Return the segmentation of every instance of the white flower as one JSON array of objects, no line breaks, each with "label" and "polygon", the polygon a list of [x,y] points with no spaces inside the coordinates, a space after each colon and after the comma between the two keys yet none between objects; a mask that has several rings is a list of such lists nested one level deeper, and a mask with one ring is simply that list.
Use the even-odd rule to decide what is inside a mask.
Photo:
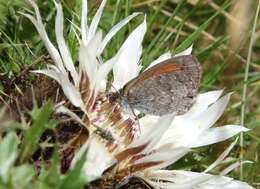
[{"label": "white flower", "polygon": [[[113,69],[115,80],[114,85],[121,84],[137,76],[140,69],[139,60],[141,53],[141,44],[146,28],[146,23],[145,19],[128,37],[123,44],[116,55],[110,59],[103,62],[101,55],[104,49],[108,43],[118,31],[132,19],[141,13],[134,13],[113,26],[103,39],[102,34],[97,28],[106,0],[102,1],[101,5],[94,16],[89,26],[87,23],[87,0],[82,0],[82,13],[80,34],[81,38],[79,42],[79,69],[75,68],[63,35],[63,14],[61,4],[55,3],[57,13],[55,23],[55,30],[57,47],[50,41],[43,24],[39,9],[33,0],[26,0],[31,4],[34,9],[36,16],[24,13],[21,13],[32,21],[40,35],[55,65],[47,65],[47,69],[34,71],[32,72],[44,74],[56,80],[61,86],[70,103],[79,108],[87,115],[87,120],[94,124],[88,124],[88,128],[90,132],[95,132],[96,128],[95,125],[99,126],[107,122],[108,114],[115,111],[119,111],[118,119],[114,121],[112,116],[110,120],[114,125],[122,124],[121,129],[113,129],[115,135],[121,135],[121,132],[126,131],[125,134],[129,136],[129,141],[124,141],[127,143],[131,141],[134,136],[135,128],[133,128],[134,122],[132,119],[121,115],[120,107],[115,106],[107,101],[106,97],[103,93],[106,86],[106,78],[109,72]],[[76,118],[77,116],[64,107],[59,106],[57,111],[71,115],[82,124],[81,118]],[[118,68],[124,63],[124,73],[120,72]],[[123,137],[117,136],[118,139]],[[69,76],[72,76],[71,81]]]},{"label": "white flower", "polygon": [[[138,121],[131,115],[127,115],[118,104],[109,101],[105,92],[106,79],[109,72],[113,70],[113,86],[117,89],[123,88],[124,84],[138,75],[141,69],[140,62],[142,51],[142,42],[146,29],[146,18],[127,38],[115,56],[103,62],[102,53],[108,43],[118,31],[139,13],[132,14],[114,26],[103,39],[98,26],[106,1],[103,0],[91,23],[87,25],[87,0],[82,0],[82,8],[79,47],[79,69],[75,68],[63,35],[63,15],[61,5],[56,3],[57,11],[55,29],[57,44],[57,49],[49,39],[46,32],[37,6],[32,0],[28,0],[34,9],[37,17],[22,13],[32,21],[39,33],[55,65],[48,65],[48,69],[33,71],[44,74],[56,80],[61,86],[70,103],[80,109],[85,114],[81,117],[64,106],[58,106],[57,111],[68,114],[78,122],[89,130],[90,137],[73,159],[72,167],[87,150],[87,158],[82,171],[88,181],[100,179],[98,186],[101,188],[105,186],[114,186],[132,176],[140,178],[155,188],[188,189],[220,189],[242,188],[247,189],[252,188],[248,184],[233,180],[225,175],[240,164],[233,165],[214,177],[207,172],[222,163],[234,145],[234,143],[206,170],[202,173],[198,173],[179,170],[164,170],[164,168],[172,164],[190,152],[192,148],[204,146],[225,140],[247,129],[242,126],[234,125],[228,125],[220,127],[212,127],[222,114],[230,98],[230,94],[222,96],[222,91],[215,91],[199,94],[194,105],[188,112],[181,116],[167,115],[159,117],[148,115]],[[167,52],[151,63],[150,67],[173,56]],[[191,54],[192,46],[183,52],[174,56]],[[136,129],[139,125],[140,132]]]}]

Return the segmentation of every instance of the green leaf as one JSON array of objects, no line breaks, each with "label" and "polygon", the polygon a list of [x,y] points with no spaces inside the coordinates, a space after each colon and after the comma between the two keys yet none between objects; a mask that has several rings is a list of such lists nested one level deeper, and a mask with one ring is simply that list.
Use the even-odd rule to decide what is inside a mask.
[{"label": "green leaf", "polygon": [[40,138],[44,131],[52,125],[54,123],[49,121],[49,118],[52,112],[52,108],[53,106],[51,102],[49,101],[41,108],[40,109],[36,106],[34,106],[34,108],[30,113],[33,120],[33,124],[32,125],[29,129],[25,131],[25,134],[24,139],[21,145],[20,160],[20,161],[24,161],[30,157],[35,151],[38,147]]},{"label": "green leaf", "polygon": [[12,132],[10,132],[4,138],[0,144],[0,179],[5,183],[9,180],[10,172],[11,167],[13,166],[17,156],[17,147],[18,143],[16,134]]},{"label": "green leaf", "polygon": [[82,169],[86,160],[86,153],[83,153],[83,154],[79,160],[78,160],[76,164],[68,173],[63,180],[62,184],[61,185],[60,189],[72,189],[70,188],[76,189],[80,189],[86,184],[86,180],[81,173],[82,171]]},{"label": "green leaf", "polygon": [[39,177],[38,188],[49,188],[53,189],[55,188],[59,188],[61,180],[60,165],[59,157],[57,151],[55,151],[54,156],[53,154],[52,158],[50,162],[50,165],[46,171],[46,169],[42,169]]},{"label": "green leaf", "polygon": [[35,175],[35,173],[34,169],[32,165],[24,164],[20,166],[13,169],[12,172],[12,182],[13,188],[28,188],[29,185],[32,186],[31,180],[32,181]]}]

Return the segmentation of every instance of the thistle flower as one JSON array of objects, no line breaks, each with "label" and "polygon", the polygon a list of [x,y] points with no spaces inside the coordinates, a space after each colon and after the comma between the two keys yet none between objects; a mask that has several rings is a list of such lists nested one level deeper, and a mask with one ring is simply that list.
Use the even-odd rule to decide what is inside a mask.
[{"label": "thistle flower", "polygon": [[[106,79],[109,72],[113,71],[113,86],[119,90],[124,84],[138,75],[141,69],[140,58],[142,51],[142,42],[146,29],[145,15],[143,22],[136,28],[129,35],[115,56],[108,60],[103,60],[102,53],[108,43],[121,28],[140,13],[134,13],[118,23],[102,39],[102,33],[97,29],[106,1],[103,0],[89,26],[87,24],[87,1],[82,0],[82,9],[79,45],[79,68],[75,68],[63,35],[63,16],[61,4],[55,3],[57,12],[55,26],[57,48],[51,43],[46,32],[37,6],[32,0],[28,0],[34,9],[36,16],[22,13],[32,21],[39,33],[55,65],[47,65],[47,69],[33,72],[44,74],[56,80],[61,86],[69,102],[83,112],[83,116],[80,117],[66,107],[61,105],[57,106],[57,111],[68,114],[89,131],[89,138],[76,154],[71,164],[72,167],[82,155],[87,155],[86,161],[83,168],[82,173],[89,182],[91,186],[101,188],[119,188],[126,183],[133,177],[139,178],[149,185],[155,188],[217,188],[243,188],[247,189],[252,188],[247,184],[224,176],[229,172],[237,167],[239,163],[234,164],[215,176],[207,173],[218,165],[223,162],[235,143],[225,150],[217,160],[202,173],[178,170],[165,170],[166,167],[174,163],[195,148],[226,140],[240,132],[247,131],[243,126],[233,125],[212,128],[213,125],[223,113],[231,94],[221,96],[223,91],[215,91],[199,94],[194,105],[188,112],[181,116],[167,115],[161,117],[148,115],[137,121],[133,115],[128,113],[116,102],[109,99],[106,89]],[[151,63],[150,67],[171,57],[171,53],[167,52]],[[191,54],[192,47],[180,54]]]}]

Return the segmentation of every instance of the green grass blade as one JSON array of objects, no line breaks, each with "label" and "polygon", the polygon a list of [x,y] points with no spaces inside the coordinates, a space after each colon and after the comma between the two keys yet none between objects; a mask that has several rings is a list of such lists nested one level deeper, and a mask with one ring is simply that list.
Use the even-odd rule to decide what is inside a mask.
[{"label": "green grass blade", "polygon": [[206,21],[195,31],[190,35],[175,49],[174,54],[176,54],[186,49],[192,45],[194,41],[198,38],[201,33],[202,32],[204,31],[212,20],[224,10],[229,7],[230,3],[229,1],[226,1],[216,13],[214,14]]}]

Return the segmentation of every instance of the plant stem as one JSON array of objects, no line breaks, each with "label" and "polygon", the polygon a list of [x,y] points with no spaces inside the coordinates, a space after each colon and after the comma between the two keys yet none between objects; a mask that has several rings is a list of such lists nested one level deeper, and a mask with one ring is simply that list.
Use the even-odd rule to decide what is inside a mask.
[{"label": "plant stem", "polygon": [[[249,46],[248,53],[245,70],[244,75],[243,89],[242,96],[241,114],[240,119],[241,117],[240,124],[244,126],[245,122],[245,116],[246,102],[245,104],[247,97],[247,89],[248,81],[247,83],[248,78],[250,63],[251,59],[252,51],[254,41],[255,29],[256,31],[257,20],[259,12],[260,6],[260,0],[259,0],[255,16],[254,21],[252,28],[252,33],[251,33]],[[242,132],[240,135],[240,149],[241,147],[240,159],[243,160],[243,154],[244,140],[244,136]],[[241,164],[240,169],[240,180],[243,180],[243,164]]]}]

